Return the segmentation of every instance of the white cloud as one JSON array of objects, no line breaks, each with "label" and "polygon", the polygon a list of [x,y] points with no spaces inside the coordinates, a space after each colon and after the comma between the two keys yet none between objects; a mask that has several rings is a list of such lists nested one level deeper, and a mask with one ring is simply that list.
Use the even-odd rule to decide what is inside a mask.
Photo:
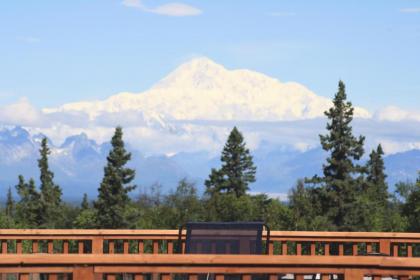
[{"label": "white cloud", "polygon": [[399,12],[403,13],[407,13],[416,14],[420,13],[420,8],[404,8],[399,10],[401,11]]},{"label": "white cloud", "polygon": [[388,154],[393,154],[407,151],[415,149],[420,149],[420,141],[406,142],[397,141],[393,140],[381,139],[383,140],[379,140],[384,150],[385,154],[390,155]]},{"label": "white cloud", "polygon": [[0,119],[2,124],[16,125],[29,126],[43,126],[43,117],[41,112],[33,106],[32,106],[27,98],[21,98],[15,103],[8,105],[0,107]]},{"label": "white cloud", "polygon": [[[146,92],[140,94],[132,93],[120,93],[102,101],[90,101],[66,104],[60,107],[40,110],[31,105],[27,99],[23,98],[17,102],[0,108],[0,125],[20,125],[35,131],[42,132],[60,143],[66,137],[84,132],[99,143],[108,140],[115,126],[122,125],[129,144],[147,154],[170,154],[184,152],[206,152],[216,156],[220,152],[232,127],[237,126],[244,133],[248,147],[252,150],[259,149],[265,145],[271,147],[282,147],[301,152],[319,146],[319,134],[324,134],[326,119],[323,113],[332,103],[329,99],[318,96],[303,86],[296,83],[284,83],[264,75],[246,70],[228,70],[208,60],[199,59],[192,63],[184,65]],[[394,153],[419,147],[420,127],[420,111],[409,111],[391,106],[378,111],[371,117],[369,112],[361,108],[356,109],[357,116],[353,125],[356,135],[365,135],[367,150],[382,142],[387,153]]]},{"label": "white cloud", "polygon": [[182,3],[173,2],[165,4],[151,8],[144,5],[141,0],[124,0],[123,3],[124,6],[138,9],[145,12],[161,15],[170,16],[180,17],[187,16],[196,16],[202,14],[202,10],[192,6]]},{"label": "white cloud", "polygon": [[381,109],[376,112],[374,116],[377,120],[384,121],[395,121],[393,122],[402,121],[416,121],[420,122],[420,111],[409,110],[405,110],[395,106],[388,106],[386,107]]}]

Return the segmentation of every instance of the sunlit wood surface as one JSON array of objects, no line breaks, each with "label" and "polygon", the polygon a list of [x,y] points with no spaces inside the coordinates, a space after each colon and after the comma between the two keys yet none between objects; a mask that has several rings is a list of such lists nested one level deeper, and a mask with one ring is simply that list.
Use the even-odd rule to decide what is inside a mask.
[{"label": "sunlit wood surface", "polygon": [[0,279],[8,279],[13,274],[20,279],[36,279],[40,273],[47,275],[49,280],[64,279],[116,279],[123,274],[125,279],[144,280],[146,274],[152,274],[154,280],[159,274],[161,280],[169,280],[177,274],[185,274],[189,280],[198,280],[198,274],[214,273],[216,280],[224,280],[225,276],[231,274],[241,274],[243,280],[251,280],[253,274],[267,274],[267,280],[280,280],[285,274],[292,275],[296,279],[304,279],[305,275],[317,275],[324,280],[339,276],[345,279],[362,279],[366,276],[372,276],[376,280],[386,276],[396,279],[407,279],[420,273],[420,234],[412,233],[331,232],[306,232],[272,231],[267,255],[195,255],[178,254],[178,230],[20,230],[9,229],[0,231],[1,248],[0,261]]}]

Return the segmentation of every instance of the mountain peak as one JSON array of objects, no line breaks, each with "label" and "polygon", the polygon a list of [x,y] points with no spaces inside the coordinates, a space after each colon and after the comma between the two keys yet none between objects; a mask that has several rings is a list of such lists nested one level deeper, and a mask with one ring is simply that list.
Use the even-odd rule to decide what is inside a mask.
[{"label": "mountain peak", "polygon": [[208,89],[214,87],[218,77],[222,76],[228,72],[223,66],[206,57],[199,57],[191,60],[182,64],[178,67],[166,77],[159,82],[154,88],[182,87],[191,86],[198,88]]}]

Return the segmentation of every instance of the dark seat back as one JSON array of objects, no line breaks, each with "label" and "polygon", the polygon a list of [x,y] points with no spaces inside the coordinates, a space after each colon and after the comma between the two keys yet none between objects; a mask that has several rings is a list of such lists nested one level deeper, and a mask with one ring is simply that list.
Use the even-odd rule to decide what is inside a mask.
[{"label": "dark seat back", "polygon": [[[262,235],[265,224],[261,222],[213,222],[209,223],[205,222],[192,222],[185,225],[186,230],[185,253],[190,254],[262,254]],[[267,237],[269,241],[269,230],[267,226]],[[182,227],[180,231],[181,234]]]}]

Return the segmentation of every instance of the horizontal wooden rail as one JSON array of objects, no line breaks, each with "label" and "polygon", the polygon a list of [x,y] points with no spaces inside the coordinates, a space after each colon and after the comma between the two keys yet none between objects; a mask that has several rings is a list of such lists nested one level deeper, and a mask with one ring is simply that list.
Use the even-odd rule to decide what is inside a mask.
[{"label": "horizontal wooden rail", "polygon": [[[408,275],[420,275],[420,234],[416,233],[339,232],[309,232],[271,231],[268,254],[263,256],[241,255],[176,255],[178,246],[178,230],[71,230],[5,229],[0,231],[0,274],[18,273],[22,279],[27,279],[29,273],[46,273],[50,275],[50,280],[56,280],[58,274],[72,275],[73,279],[90,279],[91,275],[107,275],[105,279],[115,279],[115,274],[128,273],[135,275],[134,280],[141,279],[143,273],[162,273],[161,280],[169,280],[168,275],[175,273],[184,273],[191,274],[189,280],[197,280],[194,275],[202,273],[229,274],[244,274],[243,280],[250,280],[249,275],[256,273],[270,274],[269,280],[277,280],[276,275],[291,273],[297,275],[297,279],[301,279],[304,274],[321,274],[323,279],[328,279],[323,275],[341,274],[350,279],[358,279],[364,275],[385,275],[398,276],[402,279]],[[220,275],[216,280],[223,280]],[[180,242],[184,242],[184,234]]]},{"label": "horizontal wooden rail", "polygon": [[331,257],[321,256],[315,257],[281,256],[225,255],[123,255],[119,256],[113,255],[90,255],[74,256],[62,254],[53,257],[49,255],[24,255],[17,256],[0,256],[0,273],[10,273],[14,272],[21,273],[33,272],[56,273],[61,272],[65,273],[74,272],[74,269],[92,267],[92,273],[107,274],[134,273],[173,273],[196,274],[204,273],[229,274],[284,274],[288,273],[299,274],[343,274],[347,271],[357,269],[362,275],[379,275],[383,276],[396,275],[420,275],[420,259],[410,259],[390,257],[367,257],[362,260],[358,257],[351,256],[347,257]]}]

